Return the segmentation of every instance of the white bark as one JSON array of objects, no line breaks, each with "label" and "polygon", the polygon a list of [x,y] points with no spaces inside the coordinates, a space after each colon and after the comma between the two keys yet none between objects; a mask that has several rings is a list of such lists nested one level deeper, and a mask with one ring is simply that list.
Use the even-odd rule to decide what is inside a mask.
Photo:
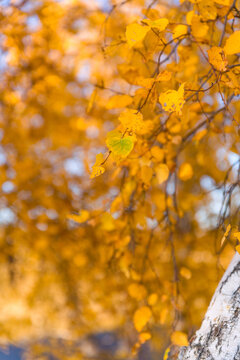
[{"label": "white bark", "polygon": [[181,349],[178,359],[181,360],[240,360],[240,256],[237,252],[234,257],[219,284],[212,299],[200,329],[196,333],[189,346]]}]

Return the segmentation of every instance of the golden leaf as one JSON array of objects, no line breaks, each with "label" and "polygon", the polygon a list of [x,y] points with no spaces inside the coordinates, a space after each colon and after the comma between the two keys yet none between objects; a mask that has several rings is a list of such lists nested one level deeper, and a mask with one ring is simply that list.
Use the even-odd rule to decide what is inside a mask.
[{"label": "golden leaf", "polygon": [[168,19],[166,18],[159,18],[161,19],[153,20],[143,20],[143,22],[147,24],[149,26],[153,28],[157,28],[160,32],[161,31],[165,30],[167,26],[169,23]]},{"label": "golden leaf", "polygon": [[146,184],[149,184],[152,178],[153,172],[152,168],[148,166],[143,166],[141,169],[141,177],[142,181]]},{"label": "golden leaf", "polygon": [[232,0],[214,0],[215,2],[221,5],[228,6],[230,5],[230,1]]},{"label": "golden leaf", "polygon": [[197,38],[203,38],[208,34],[209,28],[207,24],[201,21],[202,20],[200,16],[196,15],[193,15],[192,20],[191,18],[192,32],[193,36]]},{"label": "golden leaf", "polygon": [[189,11],[186,15],[186,20],[188,25],[191,25],[193,16],[194,16],[194,11],[192,10],[193,11]]},{"label": "golden leaf", "polygon": [[231,225],[230,223],[227,227],[227,228],[221,240],[220,246],[222,247],[224,243],[228,236],[231,229]]},{"label": "golden leaf", "polygon": [[141,300],[146,297],[147,292],[144,286],[140,284],[134,283],[133,283],[128,286],[128,292],[131,297],[137,300]]},{"label": "golden leaf", "polygon": [[171,79],[172,75],[172,73],[166,70],[165,70],[161,72],[160,72],[157,77],[156,80],[157,81],[169,81]]},{"label": "golden leaf", "polygon": [[126,31],[126,36],[127,42],[130,48],[139,43],[143,40],[147,33],[150,29],[151,28],[147,26],[143,26],[136,23],[135,23],[127,26]]},{"label": "golden leaf", "polygon": [[168,347],[165,351],[164,353],[163,360],[168,360],[168,356],[170,352],[170,347]]},{"label": "golden leaf", "polygon": [[163,149],[158,146],[153,146],[151,149],[151,153],[154,158],[155,159],[160,162],[162,162],[164,160],[165,152]]},{"label": "golden leaf", "polygon": [[172,112],[176,111],[179,114],[181,114],[181,110],[184,103],[185,103],[184,96],[184,84],[181,84],[181,85],[177,91],[175,90],[168,90],[168,91],[161,94],[160,93],[159,100],[159,101],[165,111]]},{"label": "golden leaf", "polygon": [[175,39],[187,34],[188,32],[188,26],[186,25],[180,24],[176,26],[175,25],[173,32],[173,39]]},{"label": "golden leaf", "polygon": [[221,72],[227,70],[226,65],[227,67],[228,62],[225,57],[225,53],[223,49],[220,47],[212,47],[208,52],[209,61],[214,67],[216,69]]},{"label": "golden leaf", "polygon": [[105,168],[102,166],[93,166],[92,169],[91,176],[90,174],[90,179],[97,177],[101,175],[105,172]]},{"label": "golden leaf", "polygon": [[176,331],[172,333],[171,338],[172,343],[179,346],[188,346],[189,342],[188,341],[187,335],[185,333],[178,331]]},{"label": "golden leaf", "polygon": [[107,103],[106,106],[107,109],[122,108],[123,108],[131,104],[133,100],[131,96],[125,95],[115,95],[111,97]]},{"label": "golden leaf", "polygon": [[143,117],[141,113],[136,110],[132,109],[127,109],[119,115],[119,120],[125,129],[126,128],[131,131],[137,131],[141,130],[144,126]]},{"label": "golden leaf", "polygon": [[145,306],[143,306],[137,310],[136,311],[134,314],[134,319],[133,317],[134,323],[134,327],[135,325],[136,330],[140,332],[145,326],[147,324],[151,317],[152,313],[149,307]]},{"label": "golden leaf", "polygon": [[213,1],[211,0],[202,0],[198,5],[199,11],[204,21],[215,20],[217,16],[217,8]]},{"label": "golden leaf", "polygon": [[92,171],[90,177],[91,179],[96,177],[99,176],[105,172],[105,168],[100,164],[102,164],[104,160],[103,155],[102,153],[96,155],[96,159],[95,163],[92,168]]},{"label": "golden leaf", "polygon": [[234,232],[233,235],[239,242],[240,240],[240,232]]},{"label": "golden leaf", "polygon": [[142,344],[151,339],[152,336],[151,335],[149,332],[143,332],[139,334],[139,342]]},{"label": "golden leaf", "polygon": [[193,170],[191,165],[188,163],[185,163],[181,164],[181,165],[179,169],[178,176],[182,181],[186,181],[192,178],[193,174]]},{"label": "golden leaf", "polygon": [[136,84],[138,85],[146,88],[149,89],[151,88],[155,80],[154,78],[150,78],[138,77],[136,80]]},{"label": "golden leaf", "polygon": [[236,250],[240,255],[240,245],[238,245],[236,246]]},{"label": "golden leaf", "polygon": [[232,34],[230,36],[227,40],[225,45],[224,49],[227,55],[230,55],[235,54],[240,52],[240,30],[236,31]]},{"label": "golden leaf", "polygon": [[189,280],[191,278],[192,274],[190,270],[185,267],[182,267],[180,270],[180,275],[186,279]]},{"label": "golden leaf", "polygon": [[159,184],[161,184],[167,180],[169,175],[169,169],[167,165],[165,164],[162,164],[158,165],[156,169],[156,173],[157,179]]},{"label": "golden leaf", "polygon": [[96,99],[97,94],[97,90],[95,89],[94,89],[89,100],[87,109],[87,113],[90,113],[93,107],[94,103]]},{"label": "golden leaf", "polygon": [[149,295],[148,300],[148,304],[151,306],[153,306],[157,303],[158,299],[158,295],[155,293],[153,293]]},{"label": "golden leaf", "polygon": [[82,210],[78,213],[80,214],[70,214],[66,217],[69,219],[74,221],[78,223],[82,223],[86,222],[89,218],[90,216],[89,211],[85,210]]}]

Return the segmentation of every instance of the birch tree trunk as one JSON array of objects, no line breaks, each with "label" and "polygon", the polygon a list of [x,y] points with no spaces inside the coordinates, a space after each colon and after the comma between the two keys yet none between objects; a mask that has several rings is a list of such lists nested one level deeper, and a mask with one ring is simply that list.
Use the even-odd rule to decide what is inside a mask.
[{"label": "birch tree trunk", "polygon": [[237,252],[234,257],[219,284],[212,299],[200,329],[196,333],[188,347],[183,347],[180,352],[178,359],[181,360],[240,360],[240,256]]}]

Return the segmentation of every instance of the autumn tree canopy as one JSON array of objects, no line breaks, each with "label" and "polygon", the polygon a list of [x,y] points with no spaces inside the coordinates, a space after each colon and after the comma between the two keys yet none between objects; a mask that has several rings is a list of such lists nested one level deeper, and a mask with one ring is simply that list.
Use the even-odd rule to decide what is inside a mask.
[{"label": "autumn tree canopy", "polygon": [[[240,2],[235,0],[182,0],[178,1],[144,0],[33,0],[1,1],[0,34],[0,89],[0,150],[1,180],[0,234],[1,258],[0,337],[1,343],[60,338],[68,342],[67,350],[51,347],[57,359],[87,359],[88,355],[80,348],[73,352],[72,343],[98,331],[118,331],[128,344],[115,357],[127,359],[135,356],[146,341],[161,355],[170,344],[185,345],[201,322],[212,294],[223,272],[239,245],[240,171],[240,104],[239,100],[240,88]],[[42,351],[40,344],[29,352],[29,359],[36,359]]]}]

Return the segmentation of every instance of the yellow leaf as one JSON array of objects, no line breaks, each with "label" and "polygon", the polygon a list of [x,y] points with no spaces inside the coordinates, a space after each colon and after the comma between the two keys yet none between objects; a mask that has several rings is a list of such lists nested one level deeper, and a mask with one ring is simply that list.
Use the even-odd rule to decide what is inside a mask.
[{"label": "yellow leaf", "polygon": [[236,250],[240,255],[240,245],[238,245],[236,246]]},{"label": "yellow leaf", "polygon": [[227,237],[231,229],[231,225],[230,223],[227,227],[226,232],[225,230],[224,236],[226,236]]},{"label": "yellow leaf", "polygon": [[167,165],[165,164],[162,164],[158,165],[156,169],[156,173],[157,179],[159,184],[161,184],[168,179],[169,174],[169,170]]},{"label": "yellow leaf", "polygon": [[127,157],[132,150],[134,145],[133,138],[134,137],[129,136],[123,137],[123,136],[119,131],[115,130],[108,132],[106,143],[109,149],[110,150],[111,150],[113,154],[119,156],[123,158]]},{"label": "yellow leaf", "polygon": [[164,353],[163,360],[168,360],[168,356],[170,352],[170,347],[168,347],[165,351]]},{"label": "yellow leaf", "polygon": [[232,34],[230,36],[227,40],[225,45],[224,49],[227,55],[230,55],[235,54],[240,52],[240,30],[236,31]]},{"label": "yellow leaf", "polygon": [[105,168],[100,164],[102,164],[104,160],[103,155],[102,153],[96,155],[96,159],[95,163],[92,168],[92,171],[90,177],[91,179],[96,177],[99,176],[105,172]]},{"label": "yellow leaf", "polygon": [[152,313],[149,307],[145,306],[144,306],[140,308],[134,313],[134,317],[133,319],[136,330],[140,332],[148,322],[150,320]]},{"label": "yellow leaf", "polygon": [[186,15],[186,20],[188,25],[191,25],[193,16],[194,16],[194,11],[189,11]]},{"label": "yellow leaf", "polygon": [[158,299],[158,295],[155,293],[153,293],[149,295],[148,299],[148,303],[151,307],[152,306],[156,304]]},{"label": "yellow leaf", "polygon": [[127,235],[128,236],[122,237],[117,241],[114,244],[116,249],[122,249],[126,247],[129,243],[131,241],[131,237]]},{"label": "yellow leaf", "polygon": [[221,80],[225,85],[226,86],[234,90],[235,95],[239,95],[240,91],[240,83],[238,81],[238,77],[231,71],[227,71],[229,72],[224,73]]},{"label": "yellow leaf", "polygon": [[87,109],[87,113],[90,113],[93,107],[97,94],[97,90],[95,88],[94,91],[93,91],[89,100]]},{"label": "yellow leaf", "polygon": [[173,39],[175,39],[187,34],[188,32],[188,26],[186,25],[180,24],[176,26],[175,27],[173,31]]},{"label": "yellow leaf", "polygon": [[234,232],[233,235],[236,239],[237,238],[238,241],[240,241],[240,232]]},{"label": "yellow leaf", "polygon": [[149,89],[151,88],[155,80],[154,78],[150,78],[138,77],[136,80],[136,85],[138,85],[146,88]]},{"label": "yellow leaf", "polygon": [[73,260],[74,264],[78,267],[84,267],[86,264],[88,260],[87,256],[81,253],[76,253],[78,254],[74,255]]},{"label": "yellow leaf", "polygon": [[214,0],[215,2],[221,5],[228,6],[230,5],[230,1],[232,0]]},{"label": "yellow leaf", "polygon": [[104,155],[101,153],[100,153],[96,155],[96,160],[94,166],[101,165],[104,160]]},{"label": "yellow leaf", "polygon": [[201,21],[202,20],[200,16],[196,15],[195,14],[192,18],[191,22],[192,28],[192,33],[194,37],[199,38],[203,38],[208,34],[209,30],[209,28],[207,24]]},{"label": "yellow leaf", "polygon": [[186,181],[192,178],[193,174],[193,170],[191,165],[188,163],[182,163],[184,164],[180,164],[182,165],[180,166],[178,175],[179,177],[182,181]]},{"label": "yellow leaf", "polygon": [[115,229],[115,226],[113,217],[108,213],[104,213],[101,218],[101,228],[106,231],[111,231]]},{"label": "yellow leaf", "polygon": [[181,114],[181,110],[184,103],[185,102],[184,97],[184,84],[182,84],[177,91],[175,90],[168,90],[168,91],[161,94],[160,93],[159,100],[159,101],[165,111],[172,112],[176,111],[179,114]]},{"label": "yellow leaf", "polygon": [[194,135],[193,139],[197,142],[198,142],[207,134],[207,130],[206,129],[202,129],[204,130],[201,130]]},{"label": "yellow leaf", "polygon": [[136,110],[132,109],[127,109],[119,115],[119,120],[124,127],[131,131],[138,131],[142,129],[144,125],[143,118],[142,114]]},{"label": "yellow leaf", "polygon": [[157,81],[169,81],[171,79],[172,73],[166,70],[165,70],[161,72],[160,72],[157,77],[156,80]]},{"label": "yellow leaf", "polygon": [[146,297],[147,292],[144,286],[140,284],[134,283],[133,283],[128,286],[128,292],[131,297],[139,301]]},{"label": "yellow leaf", "polygon": [[151,334],[148,332],[143,332],[139,334],[139,342],[142,344],[149,340],[150,338],[151,340]]},{"label": "yellow leaf", "polygon": [[141,177],[142,181],[146,184],[149,184],[153,174],[153,169],[148,166],[143,166],[141,169]]},{"label": "yellow leaf", "polygon": [[90,216],[89,211],[85,210],[82,210],[78,213],[80,214],[70,214],[66,217],[69,219],[74,221],[78,223],[82,223],[86,222],[89,218]]},{"label": "yellow leaf", "polygon": [[133,100],[131,96],[125,95],[113,95],[108,101],[106,105],[106,108],[109,109],[119,108],[123,108],[131,104]]},{"label": "yellow leaf", "polygon": [[165,159],[164,158],[165,153],[163,149],[158,146],[154,146],[151,148],[151,152],[152,156],[158,161],[161,162]]},{"label": "yellow leaf", "polygon": [[214,67],[216,69],[219,71],[224,71],[228,69],[226,67],[228,63],[225,57],[225,55],[224,50],[220,47],[212,47],[208,52],[209,61]]},{"label": "yellow leaf", "polygon": [[91,176],[90,174],[90,179],[97,177],[101,175],[105,172],[105,168],[102,166],[93,166],[92,169]]},{"label": "yellow leaf", "polygon": [[198,8],[203,20],[205,21],[214,20],[216,19],[217,15],[217,8],[213,1],[211,0],[203,0],[198,4]]},{"label": "yellow leaf", "polygon": [[122,203],[122,197],[120,196],[119,196],[115,197],[115,198],[111,204],[110,211],[112,213],[113,213],[119,210]]},{"label": "yellow leaf", "polygon": [[126,31],[126,36],[127,42],[130,47],[130,48],[139,43],[143,40],[145,36],[150,29],[151,28],[147,26],[143,26],[136,23],[135,23],[127,26]]},{"label": "yellow leaf", "polygon": [[231,229],[231,225],[229,224],[227,227],[227,228],[221,240],[221,244],[219,245],[222,247],[227,237],[228,236]]},{"label": "yellow leaf", "polygon": [[171,338],[172,343],[179,346],[188,346],[189,342],[188,341],[187,335],[185,333],[178,331],[176,331],[172,333]]},{"label": "yellow leaf", "polygon": [[180,270],[180,275],[188,280],[191,278],[192,274],[190,270],[185,267],[182,267]]},{"label": "yellow leaf", "polygon": [[145,23],[152,28],[156,28],[160,31],[161,31],[165,30],[167,26],[169,23],[168,19],[166,18],[159,18],[161,19],[153,20],[143,20],[144,24]]}]

